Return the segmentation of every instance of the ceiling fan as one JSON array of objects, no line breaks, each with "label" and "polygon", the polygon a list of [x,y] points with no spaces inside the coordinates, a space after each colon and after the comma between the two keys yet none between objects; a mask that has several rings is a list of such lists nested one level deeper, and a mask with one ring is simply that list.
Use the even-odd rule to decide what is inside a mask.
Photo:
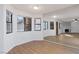
[{"label": "ceiling fan", "polygon": [[78,22],[79,20],[78,19],[74,19],[73,18],[74,22]]}]

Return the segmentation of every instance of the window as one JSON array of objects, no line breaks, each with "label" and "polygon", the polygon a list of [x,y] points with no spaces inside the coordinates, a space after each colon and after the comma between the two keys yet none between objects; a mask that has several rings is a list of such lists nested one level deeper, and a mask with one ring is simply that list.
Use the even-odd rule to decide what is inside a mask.
[{"label": "window", "polygon": [[20,31],[24,31],[24,17],[22,16],[17,16],[17,31],[22,32]]},{"label": "window", "polygon": [[54,22],[50,22],[50,29],[54,29]]},{"label": "window", "polygon": [[24,31],[31,31],[31,17],[27,17],[19,16],[17,18],[17,31],[21,32]]},{"label": "window", "polygon": [[48,29],[48,22],[47,21],[43,21],[44,27],[43,29],[46,30]]},{"label": "window", "polygon": [[6,11],[6,29],[7,27],[6,32],[7,34],[12,33],[12,16],[13,16],[11,12],[7,10]]},{"label": "window", "polygon": [[31,31],[31,23],[32,25],[31,18],[29,17],[25,17],[24,20],[24,31]]},{"label": "window", "polygon": [[41,19],[39,18],[35,18],[34,23],[34,30],[37,31],[41,31]]}]

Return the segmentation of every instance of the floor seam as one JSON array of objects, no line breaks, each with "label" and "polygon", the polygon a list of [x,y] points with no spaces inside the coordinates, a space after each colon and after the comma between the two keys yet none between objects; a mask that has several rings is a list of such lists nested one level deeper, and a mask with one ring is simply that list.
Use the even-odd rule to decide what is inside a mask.
[{"label": "floor seam", "polygon": [[74,49],[79,49],[78,47],[75,47],[67,45],[62,43],[52,42],[48,40],[44,40],[48,42],[57,44],[62,45],[67,47],[76,48]]}]

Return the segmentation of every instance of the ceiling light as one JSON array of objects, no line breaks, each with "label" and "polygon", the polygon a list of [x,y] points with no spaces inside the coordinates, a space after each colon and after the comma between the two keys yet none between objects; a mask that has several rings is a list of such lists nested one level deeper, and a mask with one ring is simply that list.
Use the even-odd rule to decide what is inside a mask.
[{"label": "ceiling light", "polygon": [[53,18],[55,19],[60,17],[58,16],[54,16],[56,15],[50,17]]},{"label": "ceiling light", "polygon": [[57,18],[57,16],[52,16],[55,18]]},{"label": "ceiling light", "polygon": [[40,8],[37,6],[32,7],[36,10],[38,10]]}]

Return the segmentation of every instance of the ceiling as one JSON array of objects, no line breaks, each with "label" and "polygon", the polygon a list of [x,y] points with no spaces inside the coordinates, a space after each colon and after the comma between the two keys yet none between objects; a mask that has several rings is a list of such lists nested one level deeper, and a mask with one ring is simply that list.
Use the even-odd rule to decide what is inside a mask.
[{"label": "ceiling", "polygon": [[[65,8],[73,6],[73,4],[36,4],[38,5],[34,4],[14,4],[12,5],[13,7],[26,12],[34,14],[43,14],[51,12]],[[34,10],[33,8],[34,6],[38,6],[40,8],[38,10]]]}]

